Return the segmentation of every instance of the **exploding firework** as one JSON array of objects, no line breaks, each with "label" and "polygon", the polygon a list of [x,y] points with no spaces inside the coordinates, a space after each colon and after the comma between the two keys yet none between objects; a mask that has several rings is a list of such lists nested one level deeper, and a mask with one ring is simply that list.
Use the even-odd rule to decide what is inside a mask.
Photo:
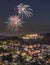
[{"label": "exploding firework", "polygon": [[[8,29],[12,31],[18,31],[22,26],[23,21],[22,23],[23,18],[24,14],[26,18],[27,16],[28,18],[32,16],[33,15],[32,11],[33,13],[33,9],[31,9],[29,5],[23,4],[22,3],[18,5],[16,11],[18,14],[18,16],[14,15],[16,16],[11,16],[8,18],[8,22],[5,23],[8,23]],[[21,19],[22,19],[22,20],[21,21]]]},{"label": "exploding firework", "polygon": [[33,13],[33,9],[31,9],[29,5],[21,4],[20,3],[17,7],[18,13],[21,17],[22,16],[23,19],[23,15],[24,15],[29,18],[30,17],[33,15],[32,11]]},{"label": "exploding firework", "polygon": [[7,21],[8,25],[8,29],[12,31],[17,31],[22,27],[22,23],[23,23],[19,17],[20,16],[10,16],[8,19],[8,23]]}]

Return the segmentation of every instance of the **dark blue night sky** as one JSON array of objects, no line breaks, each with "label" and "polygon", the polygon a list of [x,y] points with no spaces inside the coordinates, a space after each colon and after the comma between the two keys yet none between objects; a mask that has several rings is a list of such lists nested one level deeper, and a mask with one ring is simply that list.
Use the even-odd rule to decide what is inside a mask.
[{"label": "dark blue night sky", "polygon": [[[50,32],[50,0],[0,0],[0,35],[3,35],[1,34],[6,35],[17,35],[19,34],[32,33],[30,32],[35,33],[43,33]],[[7,27],[5,23],[3,22],[6,22],[10,14],[11,15],[15,14],[14,8],[19,4],[22,3],[30,5],[33,10],[33,16],[29,19],[25,19],[24,21],[23,28],[21,29],[17,32],[15,32],[7,31]]]}]

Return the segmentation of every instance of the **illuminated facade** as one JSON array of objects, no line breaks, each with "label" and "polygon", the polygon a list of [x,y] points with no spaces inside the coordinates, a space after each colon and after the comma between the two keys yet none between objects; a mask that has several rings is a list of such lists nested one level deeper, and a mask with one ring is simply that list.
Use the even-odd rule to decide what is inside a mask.
[{"label": "illuminated facade", "polygon": [[43,38],[43,36],[39,34],[29,34],[25,35],[21,38],[26,39],[32,39]]}]

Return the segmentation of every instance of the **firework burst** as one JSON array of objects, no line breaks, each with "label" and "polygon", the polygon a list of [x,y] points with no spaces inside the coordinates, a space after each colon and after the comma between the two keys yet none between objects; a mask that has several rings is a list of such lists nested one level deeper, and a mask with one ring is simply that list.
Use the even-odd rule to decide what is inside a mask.
[{"label": "firework burst", "polygon": [[7,21],[8,25],[8,29],[12,31],[17,31],[22,27],[22,23],[23,23],[19,17],[17,16],[10,16],[8,19],[8,23]]},{"label": "firework burst", "polygon": [[[31,7],[29,5],[23,4],[22,3],[18,5],[16,9],[15,9],[18,14],[17,16],[15,13],[15,16],[11,16],[8,18],[8,22],[6,22],[8,25],[8,29],[12,31],[18,31],[22,26],[23,21],[22,21],[24,16],[29,18],[30,17],[33,15],[32,11],[33,13],[33,9],[31,9]],[[21,21],[21,19],[22,19],[22,20]]]},{"label": "firework burst", "polygon": [[33,9],[31,9],[29,5],[21,4],[20,3],[17,7],[18,13],[21,17],[22,16],[23,19],[23,15],[24,15],[29,18],[30,17],[33,15],[32,11],[33,13]]}]

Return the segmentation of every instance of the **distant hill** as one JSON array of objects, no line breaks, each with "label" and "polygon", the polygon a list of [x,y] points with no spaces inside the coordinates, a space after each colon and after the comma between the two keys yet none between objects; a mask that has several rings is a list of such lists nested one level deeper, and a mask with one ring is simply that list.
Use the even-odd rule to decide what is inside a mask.
[{"label": "distant hill", "polygon": [[50,33],[48,33],[44,35],[44,39],[47,41],[50,41]]},{"label": "distant hill", "polygon": [[11,40],[9,39],[14,40],[12,39],[16,40],[14,39],[20,39],[20,37],[18,36],[0,36],[0,40],[8,40],[6,39]]},{"label": "distant hill", "polygon": [[0,40],[18,40],[19,42],[19,40],[23,43],[27,43],[25,44],[30,43],[38,43],[39,42],[45,44],[50,44],[50,33],[45,33],[47,34],[41,34],[39,35],[44,35],[43,39],[35,39],[25,40],[23,39],[19,36],[0,36]]}]

